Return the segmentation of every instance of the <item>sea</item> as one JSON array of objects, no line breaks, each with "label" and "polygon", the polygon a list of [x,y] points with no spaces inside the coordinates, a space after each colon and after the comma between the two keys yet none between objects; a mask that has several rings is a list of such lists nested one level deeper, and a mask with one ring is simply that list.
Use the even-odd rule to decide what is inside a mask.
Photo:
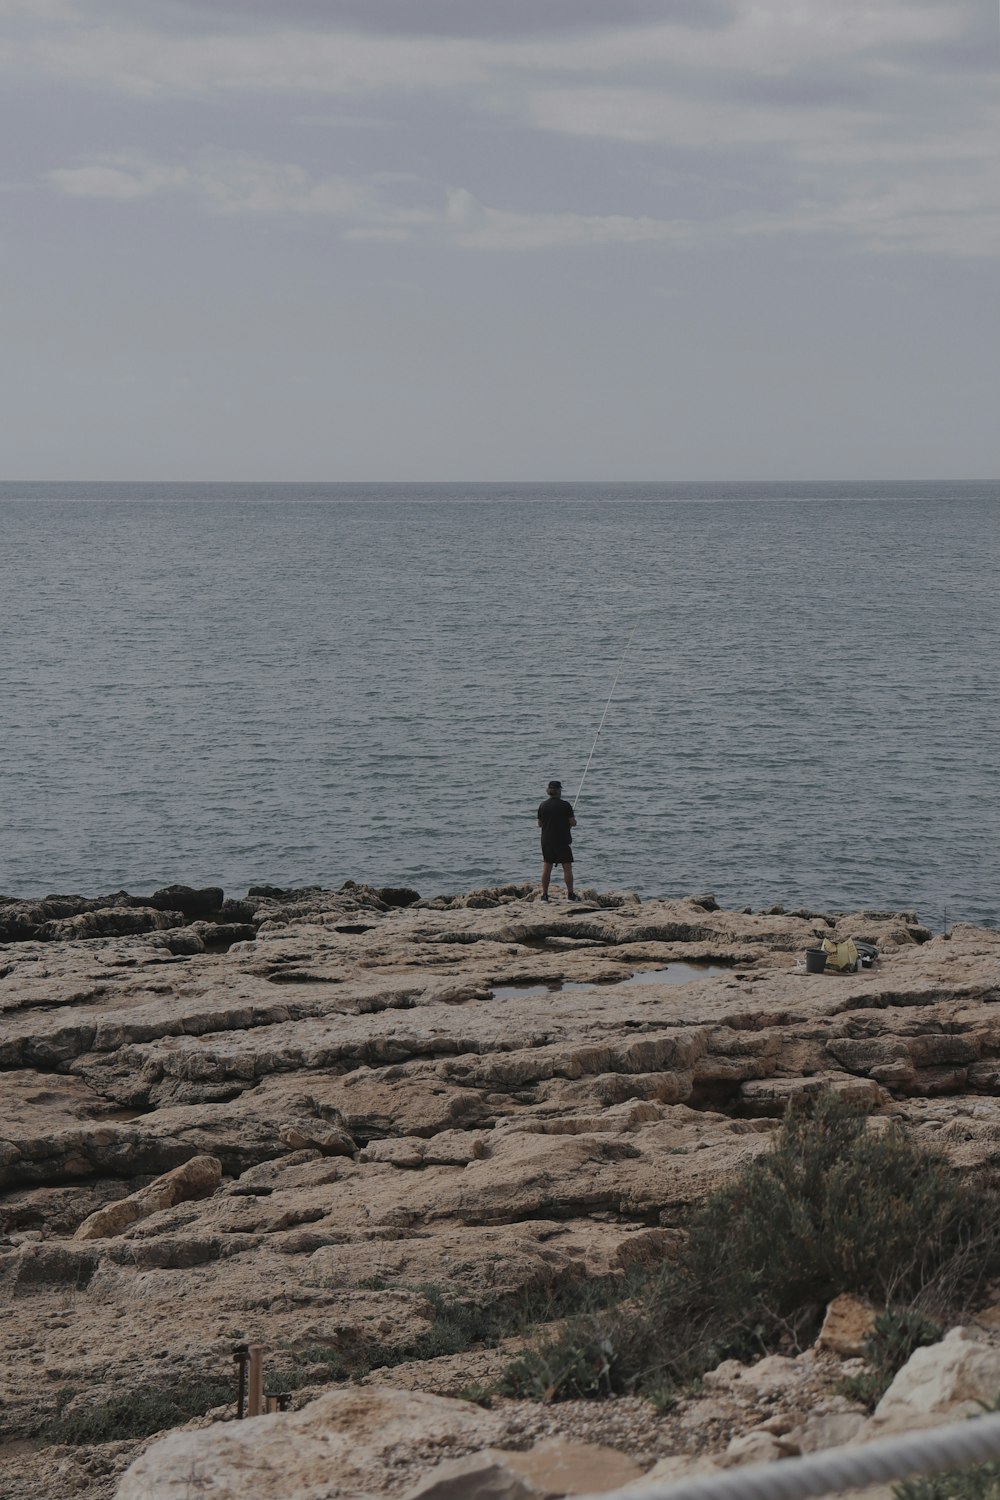
[{"label": "sea", "polygon": [[936,931],[961,920],[996,926],[1000,912],[1000,487],[997,483],[773,483],[769,484],[0,484],[0,890],[6,897],[150,890],[173,881],[243,892],[250,884],[335,887],[347,880],[416,887],[425,897],[539,877],[537,806],[551,777],[578,803],[574,843],[578,886],[670,897],[711,892],[728,908],[912,909]]}]

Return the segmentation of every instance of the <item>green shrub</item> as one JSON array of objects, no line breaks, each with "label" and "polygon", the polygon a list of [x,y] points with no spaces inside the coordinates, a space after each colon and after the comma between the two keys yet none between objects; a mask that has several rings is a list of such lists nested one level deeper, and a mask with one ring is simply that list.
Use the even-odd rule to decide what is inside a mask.
[{"label": "green shrub", "polygon": [[456,1394],[457,1398],[481,1406],[486,1409],[491,1409],[493,1402],[493,1388],[480,1382],[473,1382],[461,1389]]},{"label": "green shrub", "polygon": [[599,1325],[589,1327],[575,1320],[564,1330],[518,1358],[508,1367],[500,1387],[503,1393],[542,1401],[606,1396],[628,1385],[615,1366],[615,1346],[610,1329]]},{"label": "green shrub", "polygon": [[427,1359],[464,1352],[475,1347],[495,1347],[506,1338],[525,1333],[544,1323],[571,1315],[610,1307],[626,1296],[633,1282],[619,1277],[605,1277],[592,1280],[574,1279],[483,1301],[468,1301],[451,1296],[431,1284],[417,1287],[430,1304],[434,1317],[430,1328],[413,1343],[384,1361],[388,1365],[406,1360]]},{"label": "green shrub", "polygon": [[[962,1277],[961,1263],[972,1242],[979,1242],[981,1260],[990,1259],[992,1229],[997,1219],[996,1202],[969,1190],[945,1158],[917,1147],[896,1125],[872,1132],[858,1109],[830,1093],[818,1098],[813,1109],[789,1111],[773,1151],[749,1164],[732,1182],[711,1196],[693,1218],[687,1254],[699,1283],[717,1287],[719,1305],[732,1319],[782,1325],[796,1335],[808,1329],[827,1302],[840,1292],[853,1292],[879,1303],[908,1302],[919,1294],[931,1297],[936,1282]],[[984,1264],[965,1268],[982,1276]]]},{"label": "green shrub", "polygon": [[337,1382],[368,1372],[356,1365],[352,1366],[341,1352],[326,1345],[313,1345],[291,1351],[292,1368],[273,1373],[269,1382],[270,1387],[289,1392],[311,1385]]},{"label": "green shrub", "polygon": [[57,1400],[57,1410],[44,1429],[42,1435],[48,1443],[90,1444],[142,1437],[179,1425],[213,1408],[235,1400],[235,1384],[199,1380],[168,1388],[140,1387],[74,1412],[65,1411],[67,1403],[61,1392]]},{"label": "green shrub", "polygon": [[898,1500],[1000,1500],[1000,1463],[989,1462],[960,1470],[948,1472],[894,1486],[893,1492]]},{"label": "green shrub", "polygon": [[[825,1305],[838,1293],[853,1292],[879,1302],[920,1303],[927,1311],[947,1311],[971,1296],[996,1266],[1000,1211],[995,1195],[970,1190],[944,1158],[917,1147],[894,1125],[875,1133],[855,1106],[829,1093],[788,1113],[771,1152],[749,1163],[689,1216],[684,1251],[635,1295],[606,1314],[571,1320],[563,1330],[514,1362],[505,1375],[504,1390],[545,1399],[653,1389],[662,1394],[686,1384],[727,1357],[746,1359],[775,1349],[801,1347],[816,1334]],[[916,1324],[883,1335],[906,1341]]]},{"label": "green shrub", "polygon": [[745,1351],[743,1339],[719,1341],[704,1298],[681,1267],[668,1267],[636,1288],[633,1295],[614,1306],[570,1318],[563,1327],[513,1361],[504,1374],[500,1389],[505,1393],[545,1401],[640,1392],[656,1396],[659,1404],[666,1404],[678,1386],[686,1384],[725,1358]]},{"label": "green shrub", "polygon": [[[1000,1462],[992,1461],[907,1480],[893,1486],[894,1500],[1000,1500]],[[984,1413],[993,1414],[1000,1412],[1000,1393],[991,1403],[978,1402]]]},{"label": "green shrub", "polygon": [[[475,1348],[494,1348],[506,1338],[527,1333],[540,1325],[581,1311],[607,1308],[623,1299],[640,1281],[612,1276],[587,1281],[581,1278],[478,1301],[457,1298],[432,1283],[408,1288],[424,1297],[431,1311],[430,1326],[409,1343],[391,1346],[367,1344],[360,1350],[336,1349],[326,1344],[302,1348],[284,1347],[284,1367],[273,1372],[271,1383],[275,1389],[290,1391],[310,1386],[361,1378],[372,1370],[463,1353]],[[482,1400],[490,1393],[478,1386],[478,1394],[470,1399]]]}]

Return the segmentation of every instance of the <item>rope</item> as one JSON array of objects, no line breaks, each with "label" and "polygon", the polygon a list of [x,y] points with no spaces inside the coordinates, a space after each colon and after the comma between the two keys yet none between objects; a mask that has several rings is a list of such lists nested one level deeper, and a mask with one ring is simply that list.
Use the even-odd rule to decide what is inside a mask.
[{"label": "rope", "polygon": [[1000,1457],[1000,1413],[917,1433],[909,1433],[856,1446],[836,1448],[803,1457],[758,1464],[672,1483],[632,1483],[626,1489],[580,1500],[668,1500],[805,1500],[809,1497],[835,1493],[914,1475],[941,1471]]},{"label": "rope", "polygon": [[632,630],[617,669],[610,693],[589,755],[586,764],[576,796],[573,802],[574,812],[578,806],[584,783],[615,691],[628,652],[638,625],[638,620]]}]

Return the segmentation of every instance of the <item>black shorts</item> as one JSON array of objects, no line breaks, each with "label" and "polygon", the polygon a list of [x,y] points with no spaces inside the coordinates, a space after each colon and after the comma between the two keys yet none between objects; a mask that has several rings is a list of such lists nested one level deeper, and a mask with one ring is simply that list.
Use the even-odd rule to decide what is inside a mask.
[{"label": "black shorts", "polygon": [[543,843],[542,848],[543,861],[546,863],[562,865],[571,864],[573,860],[572,848],[567,845],[551,845]]}]

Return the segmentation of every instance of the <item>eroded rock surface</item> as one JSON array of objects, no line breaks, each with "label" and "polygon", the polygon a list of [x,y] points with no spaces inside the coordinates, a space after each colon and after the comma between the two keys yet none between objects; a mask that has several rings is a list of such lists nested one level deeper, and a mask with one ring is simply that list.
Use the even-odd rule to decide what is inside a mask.
[{"label": "eroded rock surface", "polygon": [[[0,907],[0,1262],[9,1358],[2,1395],[8,1441],[30,1445],[52,1420],[99,1408],[124,1386],[150,1392],[201,1382],[234,1392],[233,1342],[264,1343],[275,1382],[313,1392],[338,1378],[339,1360],[370,1356],[371,1376],[454,1397],[468,1386],[475,1359],[397,1365],[433,1323],[433,1289],[482,1301],[650,1263],[670,1252],[683,1211],[768,1143],[790,1098],[832,1086],[882,1114],[896,1113],[966,1169],[994,1161],[1000,1136],[1000,933],[960,926],[934,939],[912,913],[754,914],[720,911],[709,898],[647,902],[608,896],[542,907],[525,886],[422,901],[411,891],[346,886],[341,892],[254,890],[238,901],[174,886],[152,898],[57,898]],[[875,941],[881,955],[874,969],[849,976],[806,974],[801,955],[821,935]],[[112,1434],[107,1443],[72,1449],[75,1494],[108,1495],[120,1460]],[[0,1470],[0,1495],[46,1493],[21,1446]],[[119,935],[81,936],[59,924],[106,923],[112,909],[128,919]],[[80,1469],[80,1452],[113,1451],[110,1468]],[[197,1190],[172,1190],[194,1173]]]}]

